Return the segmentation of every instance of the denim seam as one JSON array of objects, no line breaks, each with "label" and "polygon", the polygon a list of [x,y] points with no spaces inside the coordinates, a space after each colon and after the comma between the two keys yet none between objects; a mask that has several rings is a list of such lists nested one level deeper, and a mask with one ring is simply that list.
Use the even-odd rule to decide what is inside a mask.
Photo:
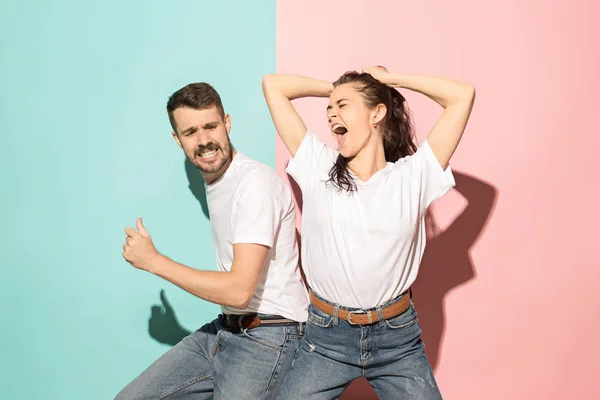
[{"label": "denim seam", "polygon": [[364,333],[364,329],[361,325],[361,330],[360,347],[359,352],[360,350],[360,359],[362,374],[361,374],[364,378],[365,374],[365,367],[366,361],[367,360],[363,359],[363,343]]},{"label": "denim seam", "polygon": [[227,338],[222,338],[223,333],[225,332],[229,332],[225,330],[219,330],[216,335],[216,338],[214,347],[211,352],[209,360],[212,360],[216,355],[219,351],[221,347],[225,345]]},{"label": "denim seam", "polygon": [[164,399],[181,390],[187,387],[200,381],[208,378],[212,376],[212,373],[208,373],[206,374],[201,376],[193,379],[181,385],[170,390],[159,396],[160,400]]},{"label": "denim seam", "polygon": [[282,360],[282,356],[285,351],[285,345],[287,344],[288,340],[288,335],[286,332],[286,338],[284,344],[281,348],[278,355],[277,362],[275,363],[275,367],[271,375],[271,377],[268,384],[264,394],[263,399],[264,400],[266,399],[269,393],[269,389],[270,389],[272,384],[276,378],[281,366]]}]

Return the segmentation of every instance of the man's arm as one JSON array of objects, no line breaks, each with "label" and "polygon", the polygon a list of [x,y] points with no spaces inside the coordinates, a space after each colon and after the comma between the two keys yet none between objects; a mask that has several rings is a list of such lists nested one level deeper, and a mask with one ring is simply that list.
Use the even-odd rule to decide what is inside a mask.
[{"label": "man's arm", "polygon": [[123,256],[130,264],[139,269],[146,270],[171,282],[192,294],[205,300],[221,305],[243,309],[247,307],[254,293],[269,247],[263,245],[246,243],[238,243],[233,245],[234,254],[231,272],[205,271],[197,270],[176,262],[159,253],[154,246],[151,238],[142,223],[141,218],[137,218],[137,225],[138,231],[132,228],[126,228],[127,237],[123,252]]}]

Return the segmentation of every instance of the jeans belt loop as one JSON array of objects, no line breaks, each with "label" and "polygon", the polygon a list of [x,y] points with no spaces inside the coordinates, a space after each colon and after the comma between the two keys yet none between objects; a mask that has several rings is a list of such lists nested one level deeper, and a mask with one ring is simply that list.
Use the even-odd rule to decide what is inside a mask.
[{"label": "jeans belt loop", "polygon": [[338,315],[339,307],[337,304],[334,306],[333,321],[333,325],[336,326],[339,324],[339,320]]},{"label": "jeans belt loop", "polygon": [[381,307],[377,307],[376,310],[378,315],[379,321],[379,326],[381,327],[385,326],[385,320],[383,316],[382,309]]}]

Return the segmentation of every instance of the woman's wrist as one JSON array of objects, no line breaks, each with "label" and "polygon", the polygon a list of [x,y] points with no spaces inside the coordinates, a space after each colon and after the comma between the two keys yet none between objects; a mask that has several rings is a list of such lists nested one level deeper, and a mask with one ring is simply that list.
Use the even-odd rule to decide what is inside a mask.
[{"label": "woman's wrist", "polygon": [[263,79],[263,89],[267,90],[274,89],[280,92],[290,100],[306,97],[329,97],[333,89],[333,84],[326,81],[295,74],[268,74]]}]

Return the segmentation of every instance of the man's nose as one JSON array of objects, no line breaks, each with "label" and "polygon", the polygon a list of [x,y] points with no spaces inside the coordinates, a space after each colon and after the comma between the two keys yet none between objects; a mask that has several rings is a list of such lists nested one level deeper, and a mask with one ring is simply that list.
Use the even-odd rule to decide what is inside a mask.
[{"label": "man's nose", "polygon": [[197,142],[197,146],[200,147],[205,146],[210,143],[212,142],[212,140],[208,133],[206,131],[202,130],[203,131],[199,131],[197,137],[196,136]]}]

